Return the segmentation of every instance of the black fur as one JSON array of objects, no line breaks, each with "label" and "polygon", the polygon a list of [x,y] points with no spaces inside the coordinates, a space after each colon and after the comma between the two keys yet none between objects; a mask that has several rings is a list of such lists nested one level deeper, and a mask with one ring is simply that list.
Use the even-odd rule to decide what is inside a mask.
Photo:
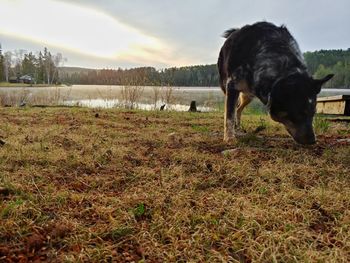
[{"label": "black fur", "polygon": [[232,33],[240,29],[233,28],[231,29],[230,29],[224,32],[224,34],[222,35],[224,38],[228,38]]},{"label": "black fur", "polygon": [[[285,26],[278,27],[269,22],[259,22],[252,25],[245,26],[240,29],[230,29],[222,35],[227,38],[223,46],[220,51],[218,62],[218,67],[220,78],[220,85],[226,96],[229,89],[234,93],[241,92],[258,97],[264,104],[268,106],[272,118],[284,124],[289,132],[295,140],[301,143],[314,143],[314,134],[312,128],[312,120],[315,111],[316,95],[320,91],[321,85],[332,77],[332,74],[321,80],[314,80],[308,72],[307,67],[297,43]],[[248,89],[243,90],[238,88],[238,84],[242,81],[246,82]],[[229,97],[238,97],[233,95]],[[237,105],[234,101],[233,105]],[[225,109],[229,111],[233,109]]]}]

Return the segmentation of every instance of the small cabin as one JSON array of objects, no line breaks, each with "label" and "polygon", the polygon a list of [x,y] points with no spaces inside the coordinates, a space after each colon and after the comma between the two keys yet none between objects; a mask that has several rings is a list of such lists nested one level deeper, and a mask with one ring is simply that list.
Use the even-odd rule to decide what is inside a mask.
[{"label": "small cabin", "polygon": [[19,81],[19,79],[18,78],[13,76],[14,77],[9,77],[9,83],[18,83]]},{"label": "small cabin", "polygon": [[35,83],[34,82],[34,78],[32,76],[28,75],[24,75],[20,77],[19,80],[20,83],[31,84]]},{"label": "small cabin", "polygon": [[32,76],[28,75],[24,75],[20,77],[17,77],[13,76],[9,78],[9,82],[12,83],[20,83],[29,84],[33,84],[35,83],[35,79]]}]

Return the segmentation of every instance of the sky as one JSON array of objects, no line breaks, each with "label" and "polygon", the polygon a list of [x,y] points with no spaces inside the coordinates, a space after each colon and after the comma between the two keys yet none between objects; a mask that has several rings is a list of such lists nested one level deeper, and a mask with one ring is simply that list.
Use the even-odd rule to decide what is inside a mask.
[{"label": "sky", "polygon": [[62,53],[66,59],[65,66],[73,66],[93,68],[126,68],[144,66],[152,66],[157,68],[216,63],[220,48],[224,41],[221,36],[224,31],[230,28],[236,28],[259,21],[269,21],[279,25],[285,24],[298,42],[302,51],[312,51],[322,49],[350,49],[350,0],[344,0],[238,0],[0,0],[0,41],[3,51],[23,50],[37,52],[47,47],[52,53]]}]

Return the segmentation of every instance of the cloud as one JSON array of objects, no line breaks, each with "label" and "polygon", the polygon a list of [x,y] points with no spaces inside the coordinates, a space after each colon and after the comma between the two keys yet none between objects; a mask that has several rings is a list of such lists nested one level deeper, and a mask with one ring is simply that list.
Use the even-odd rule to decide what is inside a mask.
[{"label": "cloud", "polygon": [[[73,5],[64,2],[60,2],[49,0],[36,0],[34,5],[33,1],[25,0],[18,0],[16,1],[5,1],[0,10],[0,33],[6,38],[10,37],[28,41],[32,43],[41,43],[46,46],[62,47],[61,48],[77,54],[109,60],[113,59],[117,60],[121,56],[126,58],[126,54],[132,54],[142,60],[147,61],[146,52],[140,52],[140,48],[156,50],[160,52],[164,49],[160,41],[116,20],[115,18],[97,10],[85,6]],[[39,10],[40,15],[32,15]],[[153,59],[156,64],[159,61]]]},{"label": "cloud", "polygon": [[[64,66],[84,67],[89,68],[116,68],[120,67],[125,68],[145,66],[149,66],[149,60],[136,55],[121,54],[115,57],[110,57],[110,58],[95,56],[91,54],[83,53],[67,48],[60,46],[53,45],[49,44],[44,44],[40,41],[32,41],[25,38],[4,35],[0,33],[0,38],[3,51],[14,51],[14,49],[22,49],[28,52],[32,52],[35,54],[39,53],[39,51],[43,52],[45,46],[50,52],[54,54],[58,53],[62,53],[64,57],[68,59]],[[163,62],[161,58],[157,59],[158,67],[165,67],[168,65]],[[151,56],[152,50],[147,51]]]},{"label": "cloud", "polygon": [[350,41],[350,35],[345,33],[350,22],[350,17],[348,13],[350,2],[346,0],[338,0],[330,2],[326,0],[311,0],[307,1],[299,0],[292,1],[288,0],[268,0],[264,1],[252,0],[238,0],[234,1],[224,0],[179,0],[175,1],[165,0],[135,0],[131,1],[115,0],[96,1],[92,0],[73,0],[76,4],[88,5],[107,13],[122,22],[138,29],[161,40],[166,44],[172,46],[176,56],[182,56],[190,58],[194,62],[204,63],[215,62],[218,50],[223,40],[219,37],[224,30],[231,27],[239,27],[256,21],[267,20],[279,24],[286,24],[297,38],[301,47],[304,51],[309,50],[337,48],[347,48]]},{"label": "cloud", "polygon": [[[350,3],[346,0],[336,0],[331,3],[327,0],[311,0],[307,1],[299,0],[268,0],[264,1],[252,0],[178,0],[174,1],[166,0],[135,0],[131,1],[119,0],[67,0],[55,1],[50,0],[46,2],[66,3],[73,7],[93,10],[102,16],[110,18],[117,24],[123,25],[132,31],[151,40],[147,46],[136,41],[127,45],[127,49],[115,55],[116,61],[129,61],[130,65],[149,65],[158,67],[197,64],[216,63],[218,51],[224,40],[219,36],[228,28],[241,26],[263,20],[267,20],[279,24],[286,24],[299,43],[302,51],[321,49],[349,48],[350,35],[345,33],[350,22],[350,17],[347,13],[350,7]],[[98,38],[101,42],[93,45],[87,40],[80,51],[86,49],[87,53],[95,54],[92,50],[106,52],[108,57],[114,45],[118,44],[114,40],[113,25],[107,30],[102,30],[109,27],[105,24],[100,24],[101,30]],[[60,18],[65,28],[69,27],[75,22],[66,19],[65,14],[60,14]],[[110,60],[106,59],[106,64],[111,65]],[[95,27],[93,23],[88,27]],[[77,14],[77,19],[81,17]]]}]

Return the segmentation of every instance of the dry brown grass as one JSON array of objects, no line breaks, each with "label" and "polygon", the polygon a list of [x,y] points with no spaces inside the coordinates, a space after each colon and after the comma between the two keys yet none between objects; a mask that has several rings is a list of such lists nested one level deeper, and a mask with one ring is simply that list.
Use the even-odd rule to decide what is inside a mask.
[{"label": "dry brown grass", "polygon": [[[30,261],[65,262],[297,262],[350,262],[350,145],[346,142],[338,142],[336,138],[349,138],[350,125],[332,123],[326,134],[319,135],[317,146],[303,148],[290,141],[282,127],[269,121],[265,116],[245,115],[242,120],[249,134],[228,146],[222,142],[222,113],[195,113],[153,112],[56,108],[34,109],[0,108],[0,138],[5,144],[0,147],[0,262]],[[267,127],[258,136],[251,132],[262,123]],[[226,149],[236,149],[224,155],[220,152]]]},{"label": "dry brown grass", "polygon": [[72,90],[71,88],[65,91],[62,91],[59,86],[50,88],[50,90],[43,90],[33,94],[26,88],[18,88],[17,92],[9,91],[5,90],[7,89],[0,90],[0,107],[22,106],[22,104],[27,105],[41,105],[54,106],[63,105],[64,101],[68,100],[70,96]]}]

